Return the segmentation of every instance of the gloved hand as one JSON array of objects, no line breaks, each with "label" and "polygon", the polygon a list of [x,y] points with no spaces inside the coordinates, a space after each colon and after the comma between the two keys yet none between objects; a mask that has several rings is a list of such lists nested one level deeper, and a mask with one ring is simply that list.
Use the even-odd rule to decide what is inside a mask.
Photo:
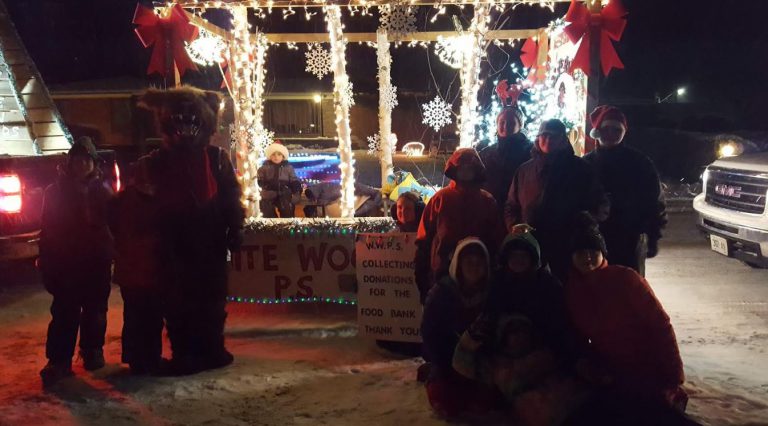
[{"label": "gloved hand", "polygon": [[227,235],[227,247],[231,252],[239,250],[243,242],[244,238],[244,231],[241,229],[237,229],[229,228]]},{"label": "gloved hand", "polygon": [[650,259],[656,257],[658,253],[659,249],[658,244],[658,240],[656,239],[650,239],[648,240],[646,257]]}]

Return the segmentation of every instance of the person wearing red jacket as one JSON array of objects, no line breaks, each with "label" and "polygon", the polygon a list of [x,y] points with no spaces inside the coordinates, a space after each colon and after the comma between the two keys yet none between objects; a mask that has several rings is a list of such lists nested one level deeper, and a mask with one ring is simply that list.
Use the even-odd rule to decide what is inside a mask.
[{"label": "person wearing red jacket", "polygon": [[471,148],[463,148],[455,151],[446,164],[444,175],[452,180],[448,186],[440,190],[431,198],[424,211],[418,230],[416,242],[417,248],[415,260],[415,276],[422,304],[425,300],[431,286],[441,278],[447,275],[451,256],[459,241],[470,236],[478,237],[493,254],[505,235],[503,224],[498,214],[497,205],[492,195],[480,188],[486,177],[485,168],[477,152]]},{"label": "person wearing red jacket", "polygon": [[582,375],[607,388],[608,393],[634,403],[663,404],[683,409],[687,398],[681,387],[685,377],[676,338],[670,319],[646,280],[634,270],[623,266],[609,265],[605,258],[605,242],[594,219],[587,212],[581,212],[571,240],[572,268],[565,289],[566,306],[573,326],[583,343],[582,359],[576,367]]}]

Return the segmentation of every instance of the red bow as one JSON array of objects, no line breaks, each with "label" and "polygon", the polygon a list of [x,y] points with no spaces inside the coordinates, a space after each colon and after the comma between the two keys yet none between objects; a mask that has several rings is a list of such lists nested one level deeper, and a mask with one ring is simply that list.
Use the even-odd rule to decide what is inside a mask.
[{"label": "red bow", "polygon": [[610,40],[619,41],[625,28],[627,12],[618,0],[612,0],[598,13],[591,13],[585,4],[573,0],[564,20],[570,24],[563,29],[573,43],[582,40],[571,66],[571,72],[577,69],[582,69],[587,76],[591,74],[590,57],[591,36],[597,31],[600,38],[600,60],[603,74],[608,75],[612,68],[623,69],[624,66]]},{"label": "red bow", "polygon": [[153,10],[138,3],[132,23],[138,25],[135,31],[144,47],[154,46],[147,74],[158,73],[167,77],[171,71],[174,63],[182,76],[188,69],[197,70],[196,66],[189,57],[184,46],[184,42],[190,43],[197,38],[198,28],[190,23],[182,7],[178,3],[172,7],[168,16],[164,18],[156,15]]},{"label": "red bow", "polygon": [[527,84],[531,85],[535,84],[539,81],[545,80],[546,74],[545,69],[539,69],[538,61],[540,45],[531,37],[526,40],[521,49],[521,54],[520,58],[523,66],[530,69],[528,75]]},{"label": "red bow", "polygon": [[506,80],[501,80],[497,85],[495,89],[498,96],[501,100],[502,106],[509,106],[516,105],[519,97],[523,90],[522,86],[517,84],[510,86]]}]

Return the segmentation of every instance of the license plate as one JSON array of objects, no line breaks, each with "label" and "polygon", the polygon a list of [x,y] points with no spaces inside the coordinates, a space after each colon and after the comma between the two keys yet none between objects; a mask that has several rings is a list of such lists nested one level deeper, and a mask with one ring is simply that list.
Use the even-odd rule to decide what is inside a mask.
[{"label": "license plate", "polygon": [[728,256],[728,243],[726,239],[715,235],[710,235],[711,249],[716,252]]}]

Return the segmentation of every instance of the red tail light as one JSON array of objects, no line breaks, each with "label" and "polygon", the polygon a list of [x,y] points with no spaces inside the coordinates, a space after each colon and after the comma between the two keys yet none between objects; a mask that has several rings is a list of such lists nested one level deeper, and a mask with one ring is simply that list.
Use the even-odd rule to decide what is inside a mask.
[{"label": "red tail light", "polygon": [[21,212],[22,205],[21,182],[18,176],[14,174],[9,175],[0,175],[0,213],[17,213]]},{"label": "red tail light", "polygon": [[114,164],[115,180],[114,188],[115,192],[119,192],[121,189],[121,183],[120,170],[118,165],[116,161]]}]

